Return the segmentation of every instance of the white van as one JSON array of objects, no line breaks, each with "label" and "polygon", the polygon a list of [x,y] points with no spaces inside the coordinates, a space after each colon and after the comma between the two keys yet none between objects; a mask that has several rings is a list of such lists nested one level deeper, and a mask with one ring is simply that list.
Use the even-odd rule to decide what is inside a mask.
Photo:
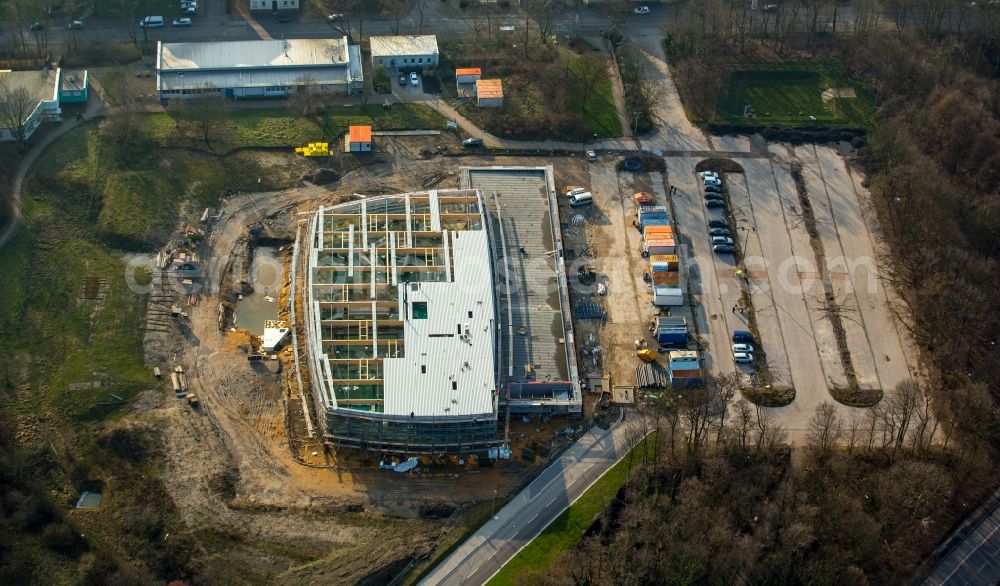
[{"label": "white van", "polygon": [[584,192],[570,196],[569,201],[570,206],[575,207],[591,204],[593,199],[591,192]]},{"label": "white van", "polygon": [[164,18],[161,16],[147,16],[139,22],[139,28],[159,28],[164,26]]}]

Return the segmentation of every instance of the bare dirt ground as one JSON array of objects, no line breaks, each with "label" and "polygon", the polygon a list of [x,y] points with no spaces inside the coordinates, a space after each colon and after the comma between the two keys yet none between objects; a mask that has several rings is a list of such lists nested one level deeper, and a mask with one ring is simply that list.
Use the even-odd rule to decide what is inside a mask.
[{"label": "bare dirt ground", "polygon": [[[607,315],[606,321],[575,319],[574,326],[581,345],[589,351],[596,347],[600,349],[598,356],[584,356],[578,351],[581,374],[588,377],[610,376],[612,385],[634,385],[637,364],[635,340],[648,338],[647,323],[659,313],[643,280],[646,264],[640,253],[641,235],[632,225],[637,208],[632,195],[638,191],[653,192],[661,206],[666,204],[664,177],[659,173],[637,174],[615,171],[616,157],[601,157],[598,162],[584,165],[580,172],[568,173],[569,164],[563,166],[564,182],[557,172],[557,185],[563,193],[569,185],[587,186],[594,195],[594,204],[581,208],[570,208],[564,196],[560,196],[560,211],[563,223],[568,225],[563,231],[567,249],[572,249],[575,257],[568,264],[572,302],[595,301],[603,305]],[[584,286],[576,276],[578,266],[595,266],[599,282],[607,287],[605,296],[598,295],[594,286]]]}]

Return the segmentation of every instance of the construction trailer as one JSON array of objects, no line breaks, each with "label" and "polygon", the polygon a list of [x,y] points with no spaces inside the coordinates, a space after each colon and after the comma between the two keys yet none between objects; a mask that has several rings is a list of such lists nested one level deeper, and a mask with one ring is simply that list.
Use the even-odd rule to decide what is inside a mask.
[{"label": "construction trailer", "polygon": [[358,125],[356,126],[350,126],[346,139],[349,152],[371,152],[373,148],[372,133],[372,126]]}]

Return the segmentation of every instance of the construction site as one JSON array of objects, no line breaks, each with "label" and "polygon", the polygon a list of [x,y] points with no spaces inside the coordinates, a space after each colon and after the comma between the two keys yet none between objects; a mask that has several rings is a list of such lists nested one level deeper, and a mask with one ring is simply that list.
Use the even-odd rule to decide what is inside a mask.
[{"label": "construction site", "polygon": [[[177,400],[166,412],[168,485],[190,520],[232,517],[232,505],[366,510],[407,517],[422,516],[427,507],[463,505],[506,494],[529,481],[585,429],[609,424],[610,391],[580,374],[567,269],[556,184],[586,180],[586,162],[570,157],[567,165],[539,166],[538,158],[438,158],[428,161],[379,154],[377,159],[326,186],[308,184],[279,192],[231,194],[218,208],[194,213],[155,258],[145,341],[147,363],[168,377]],[[237,478],[232,500],[219,499],[209,480],[222,474]]]}]

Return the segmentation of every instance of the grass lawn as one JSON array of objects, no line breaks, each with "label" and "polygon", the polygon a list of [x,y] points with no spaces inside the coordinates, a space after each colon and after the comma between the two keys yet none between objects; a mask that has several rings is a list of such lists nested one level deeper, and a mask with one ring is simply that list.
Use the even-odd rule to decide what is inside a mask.
[{"label": "grass lawn", "polygon": [[[586,108],[582,102],[581,96],[577,95],[570,105],[572,111],[580,113],[585,123],[593,134],[600,138],[617,137],[622,135],[622,130],[613,96],[610,78],[604,75],[597,84]],[[579,66],[580,60],[577,56],[570,61],[570,68],[574,75],[579,76]]]},{"label": "grass lawn", "polygon": [[[731,74],[727,90],[713,121],[742,124],[810,124],[867,127],[873,123],[874,111],[870,95],[863,87],[844,80],[837,72],[835,66],[824,63],[749,63]],[[857,98],[835,98],[824,101],[822,93],[829,88],[849,88],[855,90]],[[745,105],[752,105],[755,114],[752,118],[743,117]]]},{"label": "grass lawn", "polygon": [[[295,115],[286,108],[235,109],[223,115],[224,123],[218,134],[220,144],[214,147],[224,151],[249,147],[285,147],[292,148],[314,141],[323,140],[334,142],[340,139],[350,125],[372,125],[375,130],[398,130],[417,129],[442,130],[447,128],[445,118],[436,112],[423,107],[405,104],[395,105],[388,111],[380,105],[370,105],[328,107],[325,115],[307,118]],[[147,133],[154,139],[162,144],[168,144],[184,113],[178,109],[170,108],[164,113],[149,114],[145,121]]]},{"label": "grass lawn", "polygon": [[[513,586],[519,583],[519,578],[522,572],[535,573],[543,573],[562,552],[576,546],[599,512],[606,508],[626,481],[628,473],[628,455],[608,471],[595,483],[574,503],[558,517],[536,538],[512,559],[487,583],[491,586]],[[640,442],[630,453],[633,467],[640,463],[644,444]],[[649,440],[645,446],[648,454],[652,454],[653,443]]]}]

